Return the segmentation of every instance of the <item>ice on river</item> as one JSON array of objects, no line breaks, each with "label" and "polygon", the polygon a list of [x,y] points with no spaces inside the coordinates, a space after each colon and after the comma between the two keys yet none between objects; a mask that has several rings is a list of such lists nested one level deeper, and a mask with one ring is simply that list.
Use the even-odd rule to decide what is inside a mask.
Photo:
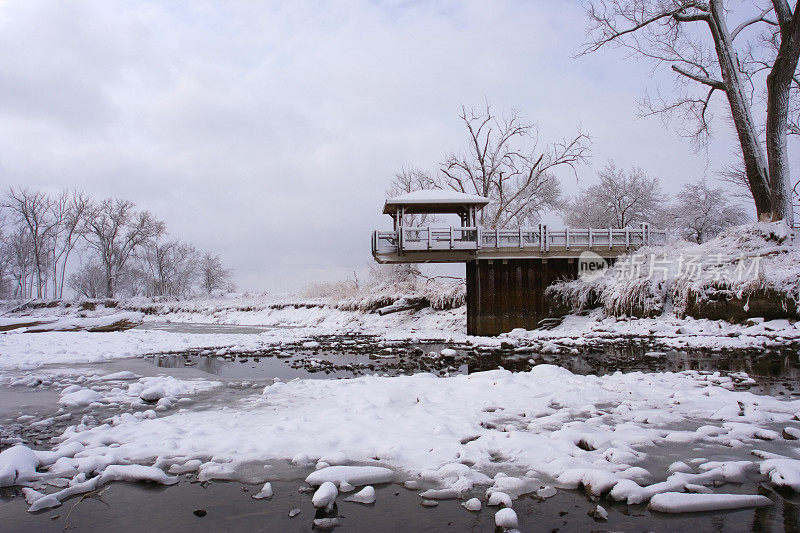
[{"label": "ice on river", "polygon": [[[498,370],[439,379],[429,374],[389,377],[371,375],[347,380],[297,380],[275,383],[233,404],[196,410],[171,411],[161,416],[116,415],[98,427],[71,426],[60,436],[53,452],[34,452],[20,446],[0,453],[0,471],[5,485],[55,476],[74,477],[68,493],[55,493],[58,500],[92,486],[86,476],[96,471],[104,482],[112,478],[102,474],[115,465],[141,465],[163,472],[224,471],[224,479],[237,479],[237,465],[304,458],[304,464],[320,463],[308,481],[332,494],[331,488],[408,480],[440,497],[462,497],[479,486],[487,487],[487,498],[504,493],[510,500],[543,487],[578,488],[630,503],[646,502],[660,493],[713,491],[727,482],[763,481],[797,490],[798,450],[781,436],[782,428],[799,428],[800,400],[784,400],[725,388],[725,381],[690,371],[679,373],[619,373],[603,376],[579,376],[557,366],[540,365],[525,374]],[[117,401],[142,402],[140,392],[157,385],[168,395],[196,391],[197,380],[174,383],[164,377],[141,379],[113,389],[100,389],[99,394]],[[161,482],[171,482],[151,471],[127,473]],[[724,450],[724,460],[714,460],[714,449]]]}]

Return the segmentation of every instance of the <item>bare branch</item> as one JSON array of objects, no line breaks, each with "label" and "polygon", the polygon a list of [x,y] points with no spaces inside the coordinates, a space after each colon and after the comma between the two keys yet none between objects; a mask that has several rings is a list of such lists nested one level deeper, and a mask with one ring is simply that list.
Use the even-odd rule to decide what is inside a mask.
[{"label": "bare branch", "polygon": [[777,26],[779,24],[773,20],[766,17],[767,14],[773,11],[773,7],[768,7],[763,10],[760,14],[739,24],[730,34],[730,40],[734,41],[741,31],[747,27],[760,22],[764,22],[771,25]]},{"label": "bare branch", "polygon": [[724,91],[726,90],[725,84],[721,81],[694,73],[692,73],[683,68],[678,65],[672,65],[672,70],[686,77],[710,87]]}]

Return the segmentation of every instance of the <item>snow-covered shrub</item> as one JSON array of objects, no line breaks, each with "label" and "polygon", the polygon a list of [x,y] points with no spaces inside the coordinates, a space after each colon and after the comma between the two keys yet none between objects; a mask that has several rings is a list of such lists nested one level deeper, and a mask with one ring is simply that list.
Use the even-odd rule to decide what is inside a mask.
[{"label": "snow-covered shrub", "polygon": [[706,303],[711,302],[718,308],[727,302],[742,309],[738,313],[732,308],[724,312],[743,316],[747,314],[750,299],[768,300],[775,314],[796,315],[800,296],[800,247],[790,245],[788,227],[782,223],[757,223],[728,229],[712,240],[700,245],[683,241],[673,242],[664,247],[647,247],[620,258],[602,277],[587,281],[581,279],[556,283],[547,290],[547,296],[558,305],[569,308],[574,312],[601,307],[607,315],[646,317],[658,316],[671,307],[677,316],[701,314]]},{"label": "snow-covered shrub", "polygon": [[433,309],[440,310],[454,309],[465,305],[466,301],[466,284],[464,280],[450,280],[446,281],[428,280],[424,288],[423,293]]},{"label": "snow-covered shrub", "polygon": [[303,292],[303,296],[307,298],[327,298],[342,299],[359,292],[359,285],[353,280],[343,280],[332,282],[314,282],[304,288]]}]

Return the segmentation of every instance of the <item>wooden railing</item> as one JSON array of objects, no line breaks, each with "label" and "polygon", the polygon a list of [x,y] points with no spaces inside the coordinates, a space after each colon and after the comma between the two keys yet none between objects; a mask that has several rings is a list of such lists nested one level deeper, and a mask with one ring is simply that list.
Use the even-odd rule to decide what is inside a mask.
[{"label": "wooden railing", "polygon": [[532,229],[492,230],[475,227],[451,227],[445,228],[423,227],[401,227],[399,231],[374,231],[372,238],[372,250],[374,254],[385,254],[428,251],[507,250],[536,250],[541,252],[573,250],[624,249],[636,248],[647,245],[662,245],[666,243],[666,231],[651,229],[647,224],[635,228],[571,229],[551,230],[544,225]]}]

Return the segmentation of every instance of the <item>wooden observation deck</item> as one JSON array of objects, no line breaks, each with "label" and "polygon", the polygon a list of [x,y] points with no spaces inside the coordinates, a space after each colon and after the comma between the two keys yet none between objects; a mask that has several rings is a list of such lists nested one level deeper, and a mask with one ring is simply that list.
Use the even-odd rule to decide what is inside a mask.
[{"label": "wooden observation deck", "polygon": [[[551,314],[551,307],[545,296],[545,289],[556,280],[577,278],[581,253],[590,252],[608,261],[642,246],[666,244],[666,231],[651,229],[647,224],[625,229],[600,228],[550,230],[545,224],[535,228],[497,229],[482,228],[477,223],[479,211],[489,203],[488,198],[442,190],[415,191],[386,201],[383,211],[393,219],[393,231],[375,231],[372,236],[372,254],[378,263],[466,263],[467,291],[467,333],[475,335],[496,335],[520,326],[531,330]],[[457,214],[462,225],[445,227],[411,225],[414,217],[426,214]]]},{"label": "wooden observation deck", "polygon": [[[372,236],[372,254],[378,263],[453,263],[484,259],[522,259],[575,258],[588,250],[610,260],[641,246],[666,244],[666,231],[651,229],[646,223],[634,228],[570,229],[551,230],[545,225],[539,225],[535,228],[503,229],[487,229],[476,226],[477,214],[489,201],[483,197],[448,191],[415,191],[386,201],[383,212],[393,217],[393,231],[375,231]],[[413,215],[430,214],[458,214],[461,218],[461,227],[405,226],[403,222]]]}]

